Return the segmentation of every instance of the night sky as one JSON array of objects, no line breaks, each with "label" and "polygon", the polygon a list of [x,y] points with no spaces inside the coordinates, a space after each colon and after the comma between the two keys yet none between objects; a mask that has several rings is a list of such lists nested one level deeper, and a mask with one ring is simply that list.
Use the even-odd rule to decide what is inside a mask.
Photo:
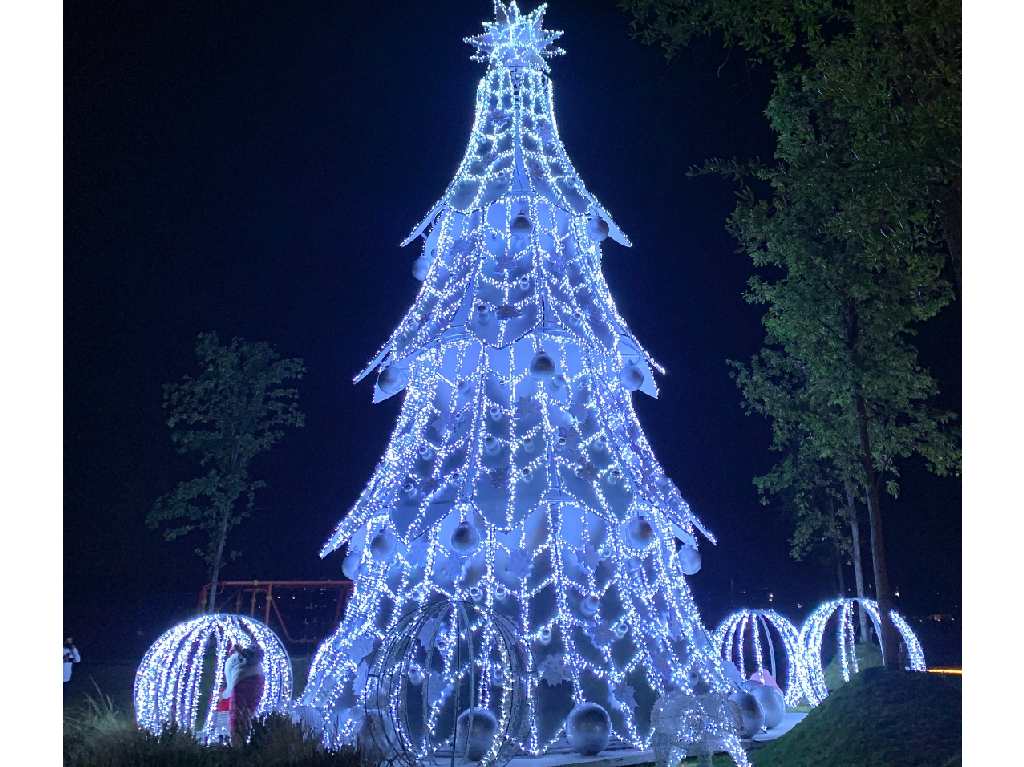
[{"label": "night sky", "polygon": [[[321,544],[361,489],[386,444],[400,398],[372,407],[370,382],[353,387],[350,380],[387,337],[418,289],[409,269],[419,250],[397,245],[438,198],[457,167],[469,132],[475,87],[484,70],[461,40],[490,15],[491,0],[433,3],[392,0],[378,3],[138,2],[71,4],[65,14],[65,392],[64,624],[94,656],[143,648],[176,616],[192,607],[207,575],[190,542],[166,543],[143,523],[154,500],[192,470],[172,449],[161,411],[161,384],[190,371],[195,334],[205,330],[272,343],[283,355],[304,357],[309,373],[300,386],[307,423],[257,463],[255,473],[270,484],[257,498],[257,512],[231,542],[244,556],[224,570],[225,579],[340,578],[341,556],[318,559]],[[789,525],[779,510],[760,507],[750,479],[771,465],[766,422],[743,414],[724,360],[747,358],[760,345],[760,309],[741,300],[750,265],[723,227],[735,196],[726,181],[686,177],[686,169],[712,156],[771,156],[772,142],[761,114],[769,91],[768,76],[710,41],[672,61],[629,37],[628,18],[610,2],[552,0],[546,26],[566,31],[552,74],[560,132],[579,173],[635,243],[631,250],[607,241],[603,266],[621,312],[641,341],[668,370],[659,401],[637,396],[638,411],[659,459],[721,544],[704,548],[704,570],[689,581],[711,626],[731,607],[760,606],[771,589],[781,610],[801,620],[809,602],[835,592],[834,566],[788,559]],[[953,610],[960,600],[960,483],[906,466],[901,498],[885,501],[891,577],[907,615]],[[960,408],[960,309],[952,306],[922,334],[923,361],[938,375],[945,405]]]}]

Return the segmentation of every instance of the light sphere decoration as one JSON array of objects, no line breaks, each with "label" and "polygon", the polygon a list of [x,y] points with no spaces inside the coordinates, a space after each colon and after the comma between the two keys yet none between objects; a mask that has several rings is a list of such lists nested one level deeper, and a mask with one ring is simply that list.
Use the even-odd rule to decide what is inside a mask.
[{"label": "light sphere decoration", "polygon": [[[879,609],[875,600],[855,598],[838,598],[819,605],[807,618],[800,631],[800,640],[803,650],[807,672],[808,698],[812,705],[816,705],[825,699],[829,693],[825,680],[822,659],[822,648],[827,627],[834,616],[838,655],[844,682],[849,682],[851,675],[859,672],[859,665],[856,653],[856,647],[858,640],[854,617],[855,609],[862,609],[870,620],[876,636],[881,641],[882,633]],[[923,672],[927,670],[923,650],[918,639],[905,619],[896,610],[890,610],[890,616],[902,640],[906,653],[906,666],[908,670]],[[867,637],[860,637],[860,642],[871,641]]]},{"label": "light sphere decoration", "polygon": [[[286,708],[292,699],[292,664],[283,644],[273,631],[260,621],[241,615],[216,613],[202,615],[174,626],[159,637],[144,655],[136,673],[133,696],[136,720],[139,726],[156,735],[171,724],[182,730],[197,733],[208,739],[215,738],[215,712],[225,675],[225,663],[231,650],[237,646],[257,646],[264,652],[263,663],[265,677],[264,692],[256,711],[257,717]],[[213,678],[204,678],[204,661],[212,655]],[[205,693],[208,701],[205,711],[199,711],[199,702]]]},{"label": "light sphere decoration", "polygon": [[[381,755],[387,764],[404,767],[446,766],[454,748],[455,756],[488,767],[505,763],[516,751],[525,728],[524,707],[526,650],[514,625],[479,602],[435,599],[398,617],[378,652],[366,659],[366,696],[362,710],[348,709],[349,721],[341,725],[366,734],[372,745],[368,752]],[[478,627],[487,619],[489,630],[486,635]]]},{"label": "light sphere decoration", "polygon": [[813,704],[816,700],[809,684],[800,633],[791,621],[774,610],[741,609],[726,617],[714,632],[715,643],[722,658],[733,663],[745,681],[752,674],[768,672],[773,679],[780,679],[780,671],[785,663],[785,673],[780,684],[786,706],[797,706],[805,698]]},{"label": "light sphere decoration", "polygon": [[606,710],[597,703],[580,703],[573,708],[566,719],[566,735],[569,746],[577,753],[584,756],[592,756],[598,754],[608,746],[611,728],[610,718]]}]

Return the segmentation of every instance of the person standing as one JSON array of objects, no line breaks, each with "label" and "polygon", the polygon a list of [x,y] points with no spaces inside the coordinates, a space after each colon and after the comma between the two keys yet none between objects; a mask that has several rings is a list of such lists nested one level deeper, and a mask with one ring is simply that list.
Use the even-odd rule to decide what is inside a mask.
[{"label": "person standing", "polygon": [[67,637],[64,642],[63,651],[63,680],[65,684],[71,680],[73,665],[81,661],[81,656],[71,637]]},{"label": "person standing", "polygon": [[240,650],[237,663],[231,671],[235,672],[229,677],[230,703],[230,728],[232,745],[241,745],[247,740],[251,732],[252,722],[264,692],[265,678],[262,663],[264,655],[263,650],[258,645]]}]

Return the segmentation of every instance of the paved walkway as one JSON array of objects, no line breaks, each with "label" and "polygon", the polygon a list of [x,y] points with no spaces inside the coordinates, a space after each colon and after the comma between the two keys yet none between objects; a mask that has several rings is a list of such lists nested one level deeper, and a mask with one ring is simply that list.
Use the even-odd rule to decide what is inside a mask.
[{"label": "paved walkway", "polygon": [[[611,748],[595,756],[587,757],[576,754],[566,747],[562,750],[537,757],[522,756],[513,758],[506,767],[568,767],[572,765],[586,765],[586,767],[634,767],[653,764],[655,760],[653,752],[624,748]],[[805,717],[806,713],[794,712],[787,712],[779,726],[753,737],[754,743],[759,745],[775,740],[788,732]],[[754,744],[745,741],[746,746]]]}]

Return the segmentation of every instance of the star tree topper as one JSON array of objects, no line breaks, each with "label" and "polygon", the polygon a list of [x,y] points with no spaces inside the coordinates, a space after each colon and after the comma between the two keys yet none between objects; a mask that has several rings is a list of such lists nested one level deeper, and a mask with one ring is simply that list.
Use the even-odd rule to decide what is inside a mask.
[{"label": "star tree topper", "polygon": [[483,23],[485,33],[463,39],[476,48],[473,60],[490,64],[498,63],[510,69],[521,68],[532,68],[546,73],[550,71],[546,59],[566,53],[562,48],[551,46],[563,35],[562,31],[543,30],[543,19],[548,6],[544,3],[526,16],[521,13],[515,0],[507,4],[501,0],[494,0],[495,21]]}]

